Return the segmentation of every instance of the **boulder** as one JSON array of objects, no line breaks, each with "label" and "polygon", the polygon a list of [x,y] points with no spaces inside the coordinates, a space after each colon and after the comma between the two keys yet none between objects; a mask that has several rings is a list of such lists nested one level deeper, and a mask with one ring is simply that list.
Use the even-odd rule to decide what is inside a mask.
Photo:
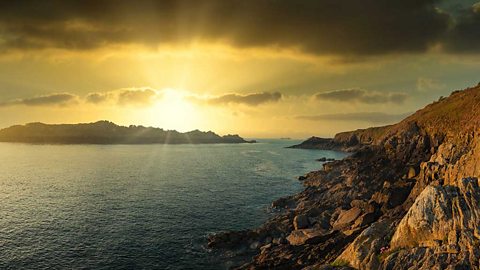
[{"label": "boulder", "polygon": [[381,215],[382,214],[378,211],[374,212],[364,214],[355,220],[355,222],[353,226],[353,228],[356,228],[363,227],[372,223],[376,221]]},{"label": "boulder", "polygon": [[394,248],[415,247],[419,246],[430,247],[437,246],[438,242],[463,248],[469,249],[475,245],[480,237],[480,229],[478,225],[480,222],[480,191],[477,178],[464,178],[459,187],[451,186],[427,186],[423,192],[418,197],[415,202],[401,221],[392,239],[391,246]]},{"label": "boulder", "polygon": [[295,230],[290,233],[291,234],[287,236],[287,241],[292,245],[299,246],[297,245],[311,244],[315,244],[320,242],[325,239],[327,235],[325,231],[321,230],[311,229],[303,229],[301,230]]},{"label": "boulder", "polygon": [[388,244],[385,239],[389,232],[392,225],[392,220],[385,220],[373,224],[362,232],[341,254],[337,259],[338,260],[347,262],[353,267],[357,269],[378,269],[380,264],[378,257],[380,249]]},{"label": "boulder", "polygon": [[360,208],[363,212],[367,213],[371,213],[377,210],[377,206],[376,204],[372,202],[370,203],[366,201],[355,199],[357,200],[352,200],[350,204],[352,206],[350,207],[355,207]]},{"label": "boulder", "polygon": [[458,186],[427,186],[417,198],[407,213],[400,222],[392,238],[390,245],[392,250],[401,250],[397,254],[388,257],[384,264],[384,269],[396,269],[400,267],[407,269],[447,269],[447,265],[453,269],[480,269],[480,253],[478,249],[480,242],[480,190],[478,180],[474,178],[465,178],[460,181]]},{"label": "boulder", "polygon": [[333,227],[335,229],[341,229],[346,227],[350,225],[361,215],[362,211],[359,207],[354,207],[348,210],[343,210],[339,215],[336,221],[334,222]]},{"label": "boulder", "polygon": [[308,228],[310,224],[308,217],[305,215],[298,215],[294,217],[293,222],[293,223],[295,230],[304,229],[304,228]]}]

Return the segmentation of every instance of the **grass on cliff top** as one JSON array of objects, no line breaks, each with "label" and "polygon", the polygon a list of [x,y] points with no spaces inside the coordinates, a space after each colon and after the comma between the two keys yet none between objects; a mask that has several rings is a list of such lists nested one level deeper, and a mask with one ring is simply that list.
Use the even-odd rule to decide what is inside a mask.
[{"label": "grass on cliff top", "polygon": [[399,123],[392,125],[380,127],[376,127],[347,132],[338,133],[335,137],[336,140],[343,141],[347,141],[353,133],[363,142],[370,141],[377,141],[400,132],[401,133],[408,131],[410,126],[414,123],[431,135],[438,134],[438,135],[455,136],[469,132],[480,126],[480,84],[478,86],[459,91],[455,91],[448,97],[443,97],[412,114]]},{"label": "grass on cliff top", "polygon": [[430,104],[401,122],[415,122],[429,130],[433,130],[445,134],[458,132],[460,130],[464,130],[469,129],[480,123],[480,112],[479,108],[480,102],[480,86],[478,86],[459,91],[454,91],[449,97],[441,98],[437,101]]}]

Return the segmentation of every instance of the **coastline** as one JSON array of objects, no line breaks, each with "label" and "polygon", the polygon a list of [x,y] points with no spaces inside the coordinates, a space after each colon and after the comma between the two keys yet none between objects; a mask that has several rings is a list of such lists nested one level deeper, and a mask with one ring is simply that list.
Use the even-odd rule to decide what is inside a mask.
[{"label": "coastline", "polygon": [[[400,269],[416,269],[427,270],[439,265],[464,269],[479,268],[480,253],[475,251],[479,241],[476,235],[476,224],[480,224],[480,189],[477,151],[480,147],[478,128],[479,118],[474,107],[480,98],[478,86],[461,91],[454,91],[450,97],[442,99],[429,105],[395,125],[365,129],[337,134],[333,139],[322,139],[314,138],[293,148],[303,148],[310,144],[315,149],[342,149],[353,154],[341,160],[325,163],[322,170],[307,173],[301,180],[305,189],[299,193],[276,200],[271,206],[279,212],[257,229],[220,233],[209,237],[209,247],[236,252],[252,254],[251,260],[239,265],[235,269]],[[461,125],[451,123],[469,123]]]},{"label": "coastline", "polygon": [[[344,205],[333,206],[338,202],[342,202],[341,196],[330,197],[326,195],[324,203],[332,205],[326,208],[316,203],[318,199],[312,200],[316,196],[327,193],[330,188],[339,184],[344,179],[339,176],[340,172],[348,168],[358,160],[357,153],[351,149],[362,149],[361,145],[351,146],[347,149],[341,146],[323,148],[319,147],[306,148],[295,145],[286,148],[308,149],[336,151],[352,154],[341,160],[322,162],[323,170],[309,171],[298,179],[304,187],[301,192],[276,199],[271,204],[271,210],[276,214],[259,227],[250,230],[218,232],[208,237],[208,248],[232,252],[242,264],[236,265],[233,269],[255,269],[260,268],[297,269],[294,262],[299,259],[312,258],[318,263],[320,255],[330,258],[338,256],[343,246],[332,248],[330,241],[322,247],[321,243],[329,239],[336,239],[341,237],[338,231],[328,231],[322,223],[315,221],[317,217],[327,218],[326,211],[334,211]],[[306,245],[310,248],[298,257],[291,252],[291,248],[298,250]],[[363,219],[374,219],[377,215],[374,210],[363,215]],[[354,236],[358,235],[358,232],[353,232],[345,239],[337,239],[343,242],[351,241]],[[314,259],[311,255],[323,248],[331,249],[327,254],[317,253]],[[324,139],[331,145],[331,139]],[[318,246],[314,249],[310,249],[314,246]]]}]

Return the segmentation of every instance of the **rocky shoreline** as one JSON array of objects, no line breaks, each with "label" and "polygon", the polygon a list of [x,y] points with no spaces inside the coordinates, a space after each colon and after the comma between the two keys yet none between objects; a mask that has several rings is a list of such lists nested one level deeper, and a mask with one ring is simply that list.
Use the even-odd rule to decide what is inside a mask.
[{"label": "rocky shoreline", "polygon": [[350,151],[352,155],[342,160],[324,163],[323,170],[307,173],[301,180],[305,188],[301,193],[275,200],[271,205],[277,214],[257,229],[219,233],[209,236],[209,248],[225,250],[249,259],[235,269],[450,269],[478,269],[480,265],[480,191],[478,179],[480,168],[480,88],[476,87],[460,91],[454,91],[451,96],[429,105],[396,125],[354,131],[337,134],[333,139],[311,139],[294,148],[307,148]]}]

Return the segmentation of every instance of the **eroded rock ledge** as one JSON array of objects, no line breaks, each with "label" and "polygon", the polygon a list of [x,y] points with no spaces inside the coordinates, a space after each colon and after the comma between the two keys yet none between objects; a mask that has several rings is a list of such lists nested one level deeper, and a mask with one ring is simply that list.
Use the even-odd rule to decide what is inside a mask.
[{"label": "eroded rock ledge", "polygon": [[240,232],[219,233],[210,237],[208,246],[251,255],[252,259],[238,265],[239,269],[479,269],[480,265],[480,207],[480,194],[478,178],[480,171],[480,89],[476,87],[454,92],[451,96],[430,105],[395,125],[338,134],[332,141],[319,141],[324,145],[348,145],[349,149],[355,149],[354,154],[342,160],[325,163],[323,170],[308,173],[301,179],[306,189],[298,194],[275,201],[271,206],[279,213],[259,228]]}]

